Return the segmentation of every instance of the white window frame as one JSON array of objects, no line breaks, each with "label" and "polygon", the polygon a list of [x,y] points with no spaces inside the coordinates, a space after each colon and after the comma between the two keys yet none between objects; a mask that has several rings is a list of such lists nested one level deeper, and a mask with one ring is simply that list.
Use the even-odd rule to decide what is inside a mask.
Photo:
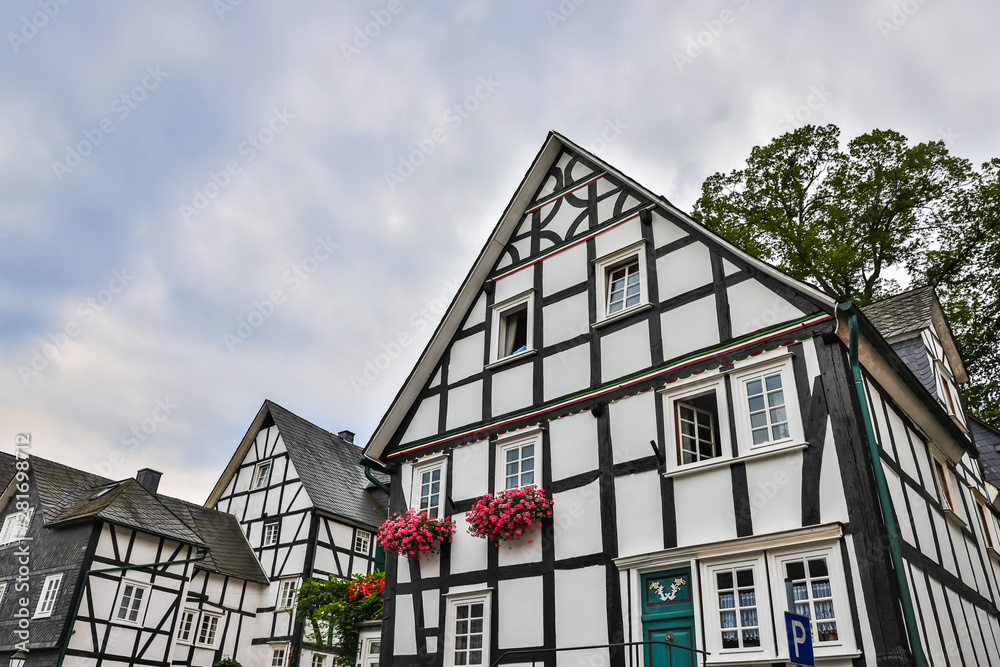
[{"label": "white window frame", "polygon": [[[528,445],[534,445],[533,456],[533,482],[524,486],[533,485],[541,488],[541,446],[542,442],[540,430],[534,429],[527,433],[520,432],[514,435],[499,437],[495,443],[497,449],[495,484],[497,492],[507,490],[506,483],[506,455],[509,450],[522,448]],[[523,459],[519,458],[518,483],[513,488],[521,487],[520,479],[524,471],[520,470],[520,463]]]},{"label": "white window frame", "polygon": [[[977,491],[973,489],[973,501],[977,507],[976,512],[978,521],[981,525],[984,537],[983,546],[989,553],[995,557],[1000,557],[1000,530],[998,530],[998,523],[996,518],[991,511],[991,505],[985,497]],[[2,592],[0,592],[0,601],[2,601]]]},{"label": "white window frame", "polygon": [[[664,402],[665,440],[667,444],[666,461],[667,470],[687,470],[715,465],[732,459],[732,449],[727,390],[724,376],[718,375],[708,378],[703,378],[677,386],[672,385],[660,392]],[[686,464],[681,462],[680,441],[675,417],[677,402],[684,403],[686,399],[697,398],[713,392],[716,398],[720,456]]]},{"label": "white window frame", "polygon": [[[838,635],[838,640],[825,642],[814,642],[813,649],[817,658],[853,654],[856,650],[853,617],[848,595],[846,576],[838,542],[825,546],[816,546],[806,549],[799,547],[790,547],[769,553],[772,591],[774,596],[774,621],[776,629],[784,627],[784,615],[787,605],[785,582],[785,563],[791,561],[825,558],[828,569]],[[789,660],[787,642],[778,641],[778,659]]]},{"label": "white window frame", "polygon": [[[786,352],[781,359],[761,360],[761,363],[742,367],[732,372],[733,401],[739,450],[742,455],[760,451],[777,450],[804,443],[804,429],[802,424],[798,401],[798,392],[793,369],[791,354]],[[776,374],[780,375],[789,436],[778,440],[771,440],[760,444],[754,445],[750,417],[748,384],[756,379],[763,379]]]},{"label": "white window frame", "polygon": [[263,528],[262,545],[264,547],[277,545],[279,543],[280,533],[280,522],[278,521],[265,522]]},{"label": "white window frame", "polygon": [[[10,544],[18,542],[24,539],[27,535],[33,514],[34,507],[21,511],[10,513],[5,517],[2,528],[0,528],[0,545]],[[12,530],[15,523],[21,516],[27,516],[24,520],[24,533],[17,536],[8,536],[8,529]]]},{"label": "white window frame", "polygon": [[[121,580],[118,593],[113,609],[113,622],[131,625],[141,626],[144,622],[145,615],[152,589],[150,584],[125,578]],[[127,612],[131,612],[134,600],[134,591],[139,590],[143,591],[139,605],[136,611],[136,620],[130,620],[127,613],[125,618],[120,617],[122,606],[126,593],[129,588],[133,590],[133,594],[130,598]]]},{"label": "white window frame", "polygon": [[[202,610],[196,626],[197,628],[193,638],[193,642],[196,646],[212,648],[218,647],[223,627],[223,615],[219,613]],[[207,620],[213,618],[216,620],[213,636],[211,642],[206,642],[202,641],[202,631]]]},{"label": "white window frame", "polygon": [[[270,484],[273,472],[274,472],[273,460],[268,460],[259,462],[255,465],[253,475],[251,482],[250,490],[255,490],[267,488]],[[261,470],[267,468],[267,478],[263,484],[260,483]]]},{"label": "white window frame", "polygon": [[310,663],[311,667],[326,667],[326,654],[315,652],[312,652]]},{"label": "white window frame", "polygon": [[0,604],[2,604],[9,582],[3,581],[0,584]]},{"label": "white window frame", "polygon": [[34,618],[46,618],[51,616],[55,607],[59,595],[63,573],[50,575],[45,578],[35,611]]},{"label": "white window frame", "polygon": [[[429,510],[436,507],[438,511],[437,518],[444,518],[446,483],[446,459],[445,455],[438,455],[413,466],[413,472],[411,492],[411,506],[419,511],[428,510],[428,514],[433,515]],[[438,502],[436,506],[429,505],[425,508],[421,508],[421,478],[424,472],[432,472],[436,469],[440,471]]]},{"label": "white window frame", "polygon": [[[645,239],[595,260],[596,293],[599,300],[596,311],[597,315],[597,324],[623,317],[649,306]],[[608,304],[609,273],[622,265],[630,263],[635,258],[638,262],[638,269],[640,290],[638,303],[613,313],[608,313]]]},{"label": "white window frame", "polygon": [[[299,581],[297,577],[279,579],[279,583],[275,605],[275,610],[288,610],[294,608],[297,597],[295,593],[299,586]],[[291,582],[291,599],[289,602],[285,594],[287,586]]]},{"label": "white window frame", "polygon": [[358,528],[356,530],[353,548],[354,552],[362,554],[366,556],[370,554],[372,532]]},{"label": "white window frame", "polygon": [[[284,667],[288,664],[289,652],[289,643],[275,643],[271,645],[271,652],[266,667]],[[276,653],[281,652],[281,658],[280,662],[275,662]]]},{"label": "white window frame", "polygon": [[[194,644],[199,627],[199,610],[191,608],[183,608],[179,618],[177,632],[177,642],[184,644]],[[183,636],[185,619],[189,614],[191,618],[191,624],[187,631],[187,636]]]},{"label": "white window frame", "polygon": [[950,479],[951,475],[945,458],[931,451],[931,465],[935,482],[936,489],[940,503],[945,512],[949,512],[955,515],[955,500],[954,489]]},{"label": "white window frame", "polygon": [[[702,574],[704,585],[702,596],[705,612],[705,622],[704,635],[706,639],[707,648],[714,656],[732,656],[745,661],[749,655],[754,660],[765,660],[774,655],[775,650],[771,625],[772,613],[769,589],[763,553],[753,554],[743,554],[735,559],[706,561],[702,563]],[[753,573],[760,646],[722,649],[721,607],[719,599],[716,574],[721,571],[732,571],[752,568]]]},{"label": "white window frame", "polygon": [[477,666],[466,665],[463,667],[486,667],[491,663],[490,646],[491,639],[490,634],[491,591],[479,591],[448,595],[446,618],[446,625],[444,641],[444,667],[461,667],[456,665],[454,658],[456,647],[456,636],[457,610],[460,605],[483,603],[482,662]]},{"label": "white window frame", "polygon": [[[491,311],[491,349],[489,366],[529,355],[535,352],[533,336],[534,322],[534,289],[524,292],[493,305]],[[509,354],[503,354],[502,350],[506,324],[505,320],[507,315],[522,308],[526,308],[526,338],[525,349],[519,352],[515,351]]]}]

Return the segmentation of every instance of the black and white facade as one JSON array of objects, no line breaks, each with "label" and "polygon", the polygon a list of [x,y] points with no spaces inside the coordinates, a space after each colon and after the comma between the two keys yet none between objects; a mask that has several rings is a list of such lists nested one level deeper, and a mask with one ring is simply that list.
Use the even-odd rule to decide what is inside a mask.
[{"label": "black and white facade", "polygon": [[[928,665],[1000,665],[998,515],[980,469],[957,388],[965,373],[933,294],[918,308],[905,300],[860,312],[782,274],[718,238],[666,201],[553,132],[542,148],[440,325],[364,451],[392,473],[390,513],[418,507],[456,520],[456,536],[440,555],[416,562],[389,559],[379,664],[439,666],[517,664],[633,666],[666,663],[665,648],[608,647],[584,651],[552,650],[665,639],[698,652],[671,649],[671,664],[781,664],[789,661],[783,618],[785,610],[811,616],[816,658],[824,665],[910,665],[911,651],[869,448],[862,422],[869,416],[900,532],[905,573]],[[465,532],[464,512],[484,493],[534,483],[553,493],[555,516],[533,540],[494,546]],[[848,346],[852,318],[857,322],[866,405],[859,402]],[[902,317],[881,317],[902,307]]]}]

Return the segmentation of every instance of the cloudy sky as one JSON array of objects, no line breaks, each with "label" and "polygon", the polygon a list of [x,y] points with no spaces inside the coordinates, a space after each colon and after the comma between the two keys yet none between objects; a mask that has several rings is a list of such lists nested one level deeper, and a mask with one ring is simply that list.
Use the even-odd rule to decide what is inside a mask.
[{"label": "cloudy sky", "polygon": [[874,128],[894,128],[915,141],[945,139],[953,152],[978,162],[1000,155],[999,41],[1000,6],[993,2],[923,0],[817,3],[726,0],[699,2],[583,0],[429,3],[407,0],[252,2],[248,0],[173,0],[169,3],[6,0],[0,7],[0,387],[0,448],[12,452],[15,433],[31,432],[35,454],[121,479],[148,465],[165,473],[160,489],[201,503],[266,397],[332,431],[351,429],[365,443],[428,338],[457,282],[464,276],[549,130],[563,133],[687,210],[707,175],[738,167],[751,148],[803,123],[837,123],[847,138]]}]

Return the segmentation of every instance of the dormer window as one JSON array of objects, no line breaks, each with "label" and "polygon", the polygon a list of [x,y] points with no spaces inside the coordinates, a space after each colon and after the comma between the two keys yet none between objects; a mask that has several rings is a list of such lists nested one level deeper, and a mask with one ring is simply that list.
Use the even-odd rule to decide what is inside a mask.
[{"label": "dormer window", "polygon": [[499,362],[533,351],[533,292],[529,291],[497,304],[493,308],[492,343],[491,363]]},{"label": "dormer window", "polygon": [[628,313],[648,306],[648,293],[646,281],[646,251],[644,242],[639,242],[596,260],[595,265],[596,288],[598,297],[597,312],[597,325],[606,320],[615,319]]},{"label": "dormer window", "polygon": [[27,533],[33,509],[29,509],[23,511],[10,514],[5,518],[0,535],[0,544],[6,544],[18,541],[24,538]]}]

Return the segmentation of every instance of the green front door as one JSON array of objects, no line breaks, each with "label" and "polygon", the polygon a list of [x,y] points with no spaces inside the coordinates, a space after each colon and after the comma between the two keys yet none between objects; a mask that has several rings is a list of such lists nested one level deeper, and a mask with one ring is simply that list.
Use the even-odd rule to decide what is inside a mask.
[{"label": "green front door", "polygon": [[643,596],[642,618],[644,641],[665,643],[648,644],[644,653],[646,657],[646,667],[694,667],[698,664],[696,652],[684,649],[696,649],[690,568],[683,568],[642,575]]}]

